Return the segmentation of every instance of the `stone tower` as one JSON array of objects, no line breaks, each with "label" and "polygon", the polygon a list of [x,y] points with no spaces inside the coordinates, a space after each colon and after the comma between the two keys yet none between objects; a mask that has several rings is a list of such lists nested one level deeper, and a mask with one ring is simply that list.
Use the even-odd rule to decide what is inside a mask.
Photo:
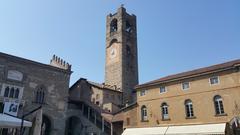
[{"label": "stone tower", "polygon": [[134,86],[138,84],[138,67],[137,44],[137,37],[136,20],[136,16],[132,14],[132,15],[128,14],[122,5],[115,14],[110,14],[107,16],[106,31],[106,53],[105,76],[105,84],[110,85],[114,85],[123,92],[123,103],[129,103],[134,100],[133,95],[133,90]]}]

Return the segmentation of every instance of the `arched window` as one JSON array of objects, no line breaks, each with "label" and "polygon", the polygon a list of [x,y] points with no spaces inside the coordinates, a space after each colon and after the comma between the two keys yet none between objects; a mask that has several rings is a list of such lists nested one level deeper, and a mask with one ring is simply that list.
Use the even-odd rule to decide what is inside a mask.
[{"label": "arched window", "polygon": [[147,110],[146,106],[142,106],[141,111],[141,117],[142,121],[147,121],[148,120],[147,115]]},{"label": "arched window", "polygon": [[222,96],[217,95],[214,97],[214,101],[215,111],[217,115],[224,114],[224,110],[223,101],[221,97]]},{"label": "arched window", "polygon": [[192,101],[190,100],[186,100],[185,103],[186,117],[189,118],[194,117],[193,106]]},{"label": "arched window", "polygon": [[110,27],[110,32],[114,32],[117,31],[118,28],[117,23],[118,23],[117,19],[113,19],[111,22]]},{"label": "arched window", "polygon": [[14,96],[14,98],[18,98],[19,96],[19,89],[18,87],[15,91]]},{"label": "arched window", "polygon": [[128,22],[130,21],[126,21],[126,27],[125,31],[129,33],[133,32],[132,31],[132,27],[130,23]]},{"label": "arched window", "polygon": [[162,119],[169,119],[168,111],[168,107],[167,103],[162,103],[161,107],[162,109]]},{"label": "arched window", "polygon": [[14,97],[14,88],[12,87],[10,91],[10,93],[9,97],[12,98]]},{"label": "arched window", "polygon": [[35,100],[37,100],[34,102],[41,104],[43,104],[45,101],[44,97],[45,99],[45,87],[44,86],[40,86],[37,90],[36,92],[36,96]]},{"label": "arched window", "polygon": [[5,88],[4,97],[8,97],[9,95],[9,90],[10,90],[8,86]]}]

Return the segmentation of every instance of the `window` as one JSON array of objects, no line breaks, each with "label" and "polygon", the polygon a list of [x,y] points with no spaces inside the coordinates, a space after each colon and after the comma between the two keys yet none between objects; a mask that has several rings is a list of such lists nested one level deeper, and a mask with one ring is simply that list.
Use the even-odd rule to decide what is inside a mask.
[{"label": "window", "polygon": [[146,90],[141,90],[140,92],[140,96],[142,96],[146,95]]},{"label": "window", "polygon": [[10,91],[10,96],[8,97],[13,98],[14,94],[14,88],[12,87]]},{"label": "window", "polygon": [[160,93],[162,93],[166,92],[166,87],[165,86],[161,86],[160,89]]},{"label": "window", "polygon": [[147,121],[148,120],[147,115],[147,110],[146,106],[142,106],[141,111],[141,120],[143,121]]},{"label": "window", "polygon": [[133,32],[132,31],[132,27],[130,23],[128,22],[130,21],[126,21],[126,27],[125,31],[129,33]]},{"label": "window", "polygon": [[189,89],[190,85],[190,83],[189,82],[186,82],[182,83],[182,89],[185,90]]},{"label": "window", "polygon": [[118,28],[117,25],[118,22],[117,19],[113,19],[110,25],[110,32],[114,32],[117,31]]},{"label": "window", "polygon": [[9,92],[10,88],[8,86],[5,88],[4,97],[9,97]]},{"label": "window", "polygon": [[3,113],[4,107],[4,105],[1,101],[0,103],[0,113]]},{"label": "window", "polygon": [[165,103],[164,102],[161,106],[162,110],[162,118],[163,120],[168,119],[169,119],[168,110],[168,105]]},{"label": "window", "polygon": [[19,96],[19,88],[17,88],[14,95],[14,98],[18,98]]},{"label": "window", "polygon": [[219,77],[217,76],[212,77],[210,79],[210,84],[212,85],[220,83],[219,82]]},{"label": "window", "polygon": [[214,97],[214,102],[216,115],[219,115],[224,114],[224,110],[223,103],[221,96],[218,95]]},{"label": "window", "polygon": [[190,100],[186,100],[185,102],[186,116],[188,118],[194,117],[193,106],[192,101]]},{"label": "window", "polygon": [[35,102],[39,104],[43,104],[45,101],[44,97],[45,99],[45,87],[43,86],[41,86],[37,89],[36,94]]},{"label": "window", "polygon": [[7,86],[6,86],[4,90],[5,90],[4,93],[4,97],[11,98],[17,98],[15,99],[19,98],[20,90],[21,89],[13,87]]}]

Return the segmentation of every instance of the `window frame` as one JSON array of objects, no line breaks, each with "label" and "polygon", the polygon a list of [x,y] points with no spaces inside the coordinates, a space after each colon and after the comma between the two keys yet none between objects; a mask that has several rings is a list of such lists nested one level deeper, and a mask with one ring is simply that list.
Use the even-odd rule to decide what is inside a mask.
[{"label": "window frame", "polygon": [[[15,99],[21,100],[23,92],[23,87],[18,86],[10,84],[2,84],[2,89],[1,91],[2,95],[4,98]],[[7,90],[8,87],[8,92],[6,92]]]},{"label": "window frame", "polygon": [[148,121],[148,115],[147,108],[144,104],[141,108],[141,115],[140,113],[141,117],[141,121],[144,121],[142,122],[147,121]]},{"label": "window frame", "polygon": [[[182,90],[189,90],[190,88],[190,82],[183,82],[181,86],[182,86]],[[184,88],[184,84],[188,84],[188,88]]]},{"label": "window frame", "polygon": [[[166,86],[160,86],[159,89],[159,93],[162,94],[167,92],[167,90]],[[164,91],[162,92],[161,93],[161,89],[163,89],[164,87]]]},{"label": "window frame", "polygon": [[184,103],[185,107],[185,115],[187,119],[195,118],[193,106],[193,104],[192,100],[189,99],[184,101],[186,102]]},{"label": "window frame", "polygon": [[[209,82],[210,86],[216,85],[220,84],[220,77],[218,76],[213,76],[209,78]],[[213,83],[213,85],[211,79],[214,79],[212,78],[217,78],[217,83]]]},{"label": "window frame", "polygon": [[168,110],[169,107],[167,103],[165,102],[161,104],[161,108],[162,120],[169,120],[169,108]]},{"label": "window frame", "polygon": [[141,97],[146,95],[146,90],[140,90],[139,95]]},{"label": "window frame", "polygon": [[215,111],[215,115],[217,116],[221,115],[225,115],[224,106],[223,102],[223,98],[219,95],[215,95],[213,99],[214,107]]}]

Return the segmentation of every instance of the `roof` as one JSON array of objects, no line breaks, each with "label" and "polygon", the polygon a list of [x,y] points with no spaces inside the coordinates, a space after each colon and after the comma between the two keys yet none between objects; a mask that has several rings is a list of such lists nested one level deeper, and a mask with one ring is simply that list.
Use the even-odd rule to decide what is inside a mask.
[{"label": "roof", "polygon": [[167,76],[159,79],[155,80],[142,84],[138,85],[135,87],[136,89],[146,87],[152,86],[160,84],[165,83],[176,81],[189,78],[195,77],[203,75],[205,75],[218,72],[223,71],[230,69],[234,69],[236,67],[240,66],[240,59],[236,60],[235,60],[220,64],[218,64],[211,66],[197,69],[190,71],[180,73],[172,75]]},{"label": "roof", "polygon": [[56,71],[58,71],[70,74],[72,73],[72,71],[59,68],[52,66],[48,64],[45,64],[38,62],[23,58],[19,57],[4,53],[0,52],[0,57],[6,58],[7,59],[11,59],[11,61],[20,62],[30,64],[35,65],[39,67],[46,68]]},{"label": "roof", "polygon": [[109,90],[115,92],[121,93],[123,92],[118,90],[120,89],[115,89],[115,87],[114,86],[103,84],[105,83],[102,84],[90,81],[88,81],[88,80],[84,78],[81,78],[73,84],[70,88],[70,90],[76,85],[82,81],[82,80],[85,81],[92,86],[96,87],[103,90]]}]

